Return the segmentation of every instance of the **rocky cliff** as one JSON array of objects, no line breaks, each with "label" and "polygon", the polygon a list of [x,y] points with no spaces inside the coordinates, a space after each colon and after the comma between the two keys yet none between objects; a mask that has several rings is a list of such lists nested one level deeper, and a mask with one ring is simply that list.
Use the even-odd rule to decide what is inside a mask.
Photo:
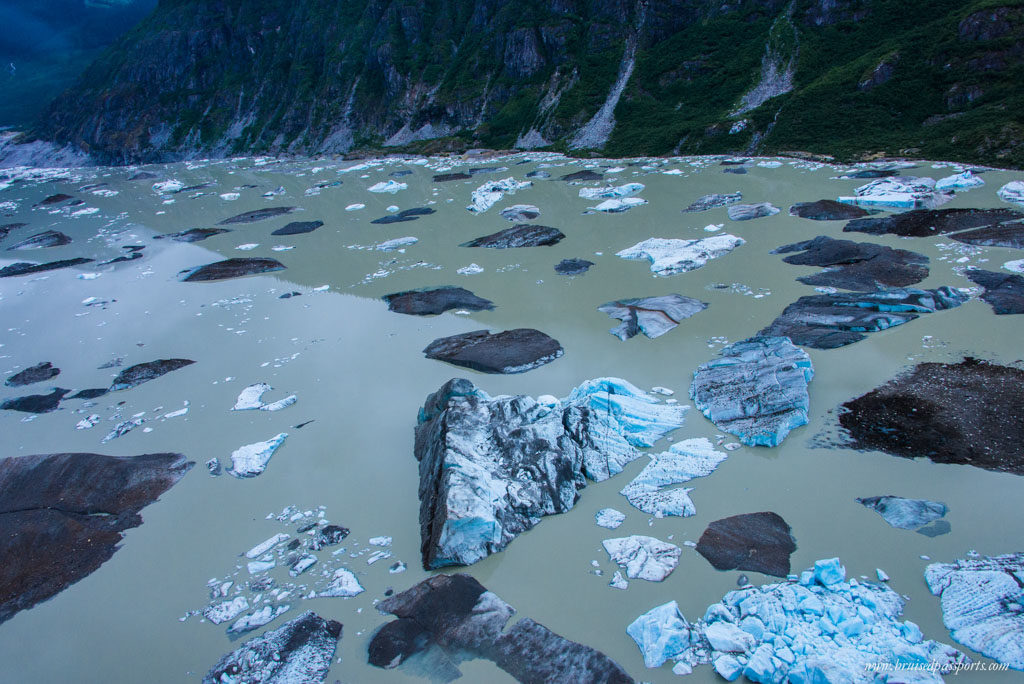
[{"label": "rocky cliff", "polygon": [[934,0],[925,8],[895,0],[525,0],[510,4],[492,0],[348,0],[340,4],[307,0],[161,0],[155,12],[94,62],[75,85],[52,104],[34,131],[39,138],[79,146],[103,162],[161,161],[243,153],[340,153],[386,149],[431,152],[481,147],[597,151],[609,155],[688,153],[807,151],[849,157],[877,153],[918,155],[1024,166],[1024,96],[1015,85],[1024,82],[1024,0]]}]

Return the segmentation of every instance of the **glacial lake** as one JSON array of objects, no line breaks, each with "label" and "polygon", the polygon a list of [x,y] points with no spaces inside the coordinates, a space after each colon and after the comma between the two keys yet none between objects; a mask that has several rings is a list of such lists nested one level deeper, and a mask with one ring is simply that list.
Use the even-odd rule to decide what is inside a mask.
[{"label": "glacial lake", "polygon": [[[55,412],[36,415],[0,410],[1,456],[87,451],[120,456],[178,451],[197,463],[184,479],[142,511],[143,525],[127,531],[121,548],[96,571],[52,598],[0,624],[0,679],[12,682],[196,682],[224,655],[260,630],[234,638],[196,612],[216,602],[210,589],[231,580],[253,607],[289,605],[267,630],[310,609],[345,626],[328,682],[426,681],[406,671],[367,666],[367,643],[389,618],[373,608],[389,589],[404,591],[429,575],[421,568],[414,427],[424,399],[452,377],[466,377],[490,394],[565,395],[586,379],[615,375],[643,388],[667,387],[686,405],[693,371],[726,345],[752,336],[798,298],[816,291],[794,279],[821,269],[785,264],[771,249],[823,235],[912,250],[930,257],[930,276],[916,287],[974,287],[961,273],[970,265],[997,271],[1020,250],[968,247],[943,236],[915,238],[842,233],[843,221],[812,221],[788,215],[790,204],[851,194],[867,181],[836,178],[849,168],[790,160],[752,160],[745,175],[724,173],[719,158],[572,160],[547,154],[480,159],[390,159],[367,162],[246,159],[140,167],[24,172],[0,191],[3,224],[26,223],[1,241],[0,248],[51,228],[72,237],[70,245],[0,253],[0,268],[16,262],[90,257],[91,264],[0,280],[0,371],[4,377],[46,360],[61,374],[39,385],[0,388],[0,400],[63,388],[105,387],[122,368],[156,359],[187,358],[195,363],[132,389],[85,402],[65,399]],[[773,511],[789,522],[798,547],[791,559],[792,573],[838,555],[852,578],[888,572],[891,588],[909,598],[902,618],[918,623],[925,636],[984,658],[952,640],[922,575],[927,563],[1019,551],[1024,534],[1020,476],[840,448],[815,447],[816,438],[836,434],[836,409],[917,363],[978,357],[1004,364],[1020,362],[1024,318],[998,315],[976,297],[954,310],[937,312],[839,349],[808,350],[816,373],[810,385],[810,420],[776,448],[739,447],[710,476],[690,481],[695,517],[652,519],[618,493],[648,462],[642,457],[608,481],[589,484],[570,513],[547,517],[500,552],[459,571],[469,573],[527,618],[611,656],[637,681],[678,682],[669,665],[650,671],[625,629],[637,616],[674,598],[691,621],[737,586],[738,571],[718,572],[690,546],[711,521],[742,513]],[[425,358],[421,350],[436,338],[484,328],[494,330],[537,328],[560,341],[565,356],[524,374],[488,375]],[[277,587],[249,591],[245,551],[277,533],[296,534],[291,514],[309,512],[352,530],[346,541],[320,552],[318,564],[294,579],[282,563],[269,572]],[[615,253],[650,237],[698,239],[715,223],[747,243],[697,270],[666,277],[653,275],[648,262],[620,259]],[[673,293],[703,300],[709,307],[658,338],[621,341],[607,331],[618,323],[596,309],[606,301]],[[600,542],[632,534],[651,535],[683,547],[679,565],[663,583],[631,580],[625,592],[608,586],[616,569]],[[464,287],[496,304],[495,310],[422,317],[390,313],[382,295],[440,284]],[[950,532],[934,537],[894,528],[854,499],[887,494],[946,502]],[[554,246],[508,249],[463,248],[459,244],[512,226],[498,211],[518,203],[540,207],[538,223],[560,229],[567,237]],[[180,282],[178,272],[230,257],[270,257],[284,263],[286,270],[217,282]],[[234,449],[288,433],[264,472],[255,478],[211,477],[203,463],[215,457],[227,468]],[[725,207],[690,214],[681,211],[704,194],[738,192],[745,202],[772,202],[782,213],[749,221],[730,221]],[[153,236],[215,225],[233,215],[271,206],[298,206],[291,214],[245,224],[191,245]],[[580,188],[642,182],[645,204],[621,213],[584,213],[599,202],[578,197]],[[958,193],[945,207],[1012,208],[995,191],[1020,173],[986,169],[983,186]],[[664,451],[671,441],[701,437],[723,445],[737,442],[691,407],[682,426],[650,451]],[[331,569],[352,570],[366,591],[354,598],[305,598]],[[472,192],[487,180],[534,181],[481,214],[467,211]],[[243,388],[260,381],[272,386],[267,402],[297,394],[297,403],[278,411],[230,411]],[[462,664],[463,682],[512,681],[492,663],[480,660]],[[391,207],[436,209],[412,221],[373,225]],[[594,513],[607,506],[627,513],[622,527],[610,531],[595,525]],[[962,169],[921,161],[902,174],[942,178]],[[554,264],[574,256],[595,262],[586,274],[556,275]],[[287,222],[324,221],[313,233],[271,236]],[[586,168],[605,173],[604,181],[569,184],[559,177]],[[140,413],[145,422],[115,439],[100,443],[116,424]],[[433,174],[499,167],[464,180],[432,182]],[[377,251],[373,246],[402,236],[419,239],[398,251]],[[132,245],[145,245],[138,259],[100,266]],[[57,192],[85,201],[33,208]],[[709,665],[681,681],[721,681]],[[392,194],[367,191],[388,179],[408,186]],[[1013,671],[983,675],[992,684],[1019,680]],[[100,416],[95,427],[75,429],[89,415]],[[779,580],[747,571],[755,585]],[[380,535],[392,537],[389,547],[369,544]],[[551,178],[525,178],[539,168]],[[373,552],[392,554],[370,565]],[[155,177],[130,181],[142,170]],[[482,271],[459,274],[472,263]]]}]

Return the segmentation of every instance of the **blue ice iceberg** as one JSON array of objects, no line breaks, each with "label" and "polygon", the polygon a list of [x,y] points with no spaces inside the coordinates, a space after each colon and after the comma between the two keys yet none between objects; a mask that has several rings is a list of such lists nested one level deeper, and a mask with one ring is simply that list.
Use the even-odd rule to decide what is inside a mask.
[{"label": "blue ice iceberg", "polygon": [[[626,629],[643,653],[647,667],[657,667],[672,658],[681,672],[700,664],[712,664],[719,674],[730,681],[744,675],[749,681],[776,684],[786,681],[797,684],[867,684],[884,680],[885,672],[910,676],[916,682],[942,683],[938,672],[971,662],[966,655],[947,645],[925,639],[915,623],[898,621],[904,602],[900,595],[883,585],[845,579],[845,570],[837,558],[818,561],[813,569],[803,572],[799,582],[790,581],[745,588],[727,593],[722,601],[709,607],[702,619],[689,624],[673,602],[659,606],[639,617]],[[899,670],[909,666],[919,666],[921,671]]]},{"label": "blue ice iceberg", "polygon": [[1016,670],[1024,670],[1024,553],[1019,552],[1000,556],[956,561],[950,564],[936,563],[926,567],[925,578],[932,593],[940,597],[944,623],[951,631],[952,639]]},{"label": "blue ice iceberg", "polygon": [[778,446],[793,429],[807,423],[809,403],[808,384],[814,375],[810,357],[786,337],[763,337],[759,336],[730,345],[722,350],[719,358],[703,364],[695,371],[690,393],[698,409],[720,429],[735,435],[742,442],[750,446]]},{"label": "blue ice iceberg", "polygon": [[543,516],[565,512],[574,506],[588,478],[598,482],[622,471],[623,467],[640,456],[638,448],[651,446],[664,435],[682,425],[687,406],[664,403],[618,377],[588,380],[561,400],[551,396],[490,396],[465,379],[453,379],[428,398],[421,410],[415,436],[415,451],[420,473],[420,520],[424,568],[432,569],[452,565],[468,565],[504,548],[514,537],[538,524]]}]

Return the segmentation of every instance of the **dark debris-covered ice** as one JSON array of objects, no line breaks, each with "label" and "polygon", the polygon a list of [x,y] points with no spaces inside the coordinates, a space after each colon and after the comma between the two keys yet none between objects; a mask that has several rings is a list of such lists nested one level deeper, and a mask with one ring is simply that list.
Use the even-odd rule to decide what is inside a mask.
[{"label": "dark debris-covered ice", "polygon": [[491,334],[488,330],[479,330],[436,339],[423,350],[427,358],[439,360],[486,373],[512,374],[525,372],[551,362],[563,355],[565,351],[557,340],[538,330],[527,328],[519,328]]}]

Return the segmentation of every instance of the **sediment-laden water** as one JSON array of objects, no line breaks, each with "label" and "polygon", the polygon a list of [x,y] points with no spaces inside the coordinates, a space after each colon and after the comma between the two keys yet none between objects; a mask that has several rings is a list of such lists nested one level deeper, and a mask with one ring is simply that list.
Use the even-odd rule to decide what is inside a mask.
[{"label": "sediment-laden water", "polygon": [[[930,257],[930,274],[918,287],[974,287],[962,270],[973,265],[997,271],[1020,250],[964,246],[944,236],[913,238],[842,233],[843,221],[812,221],[787,215],[791,204],[850,194],[867,180],[837,179],[843,168],[786,160],[727,174],[717,159],[578,161],[535,155],[469,161],[446,159],[356,162],[240,160],[21,174],[0,191],[4,224],[24,223],[0,242],[0,250],[48,229],[67,234],[71,244],[0,253],[0,265],[89,257],[92,263],[0,280],[0,373],[5,377],[48,360],[61,374],[27,387],[0,387],[0,400],[62,389],[106,388],[118,372],[137,363],[182,357],[196,362],[141,385],[85,401],[67,398],[50,414],[0,411],[3,457],[72,451],[123,455],[179,451],[198,465],[150,507],[109,562],[71,587],[0,625],[1,679],[20,682],[195,681],[241,641],[196,613],[215,602],[210,587],[233,581],[225,596],[245,595],[250,608],[290,605],[270,629],[308,609],[345,624],[329,682],[419,681],[408,672],[367,666],[368,639],[388,619],[373,608],[389,588],[399,592],[422,580],[413,430],[423,400],[451,377],[466,377],[490,394],[565,395],[586,379],[615,375],[643,388],[666,386],[686,405],[693,371],[729,343],[751,337],[798,297],[816,292],[794,279],[821,269],[784,264],[773,248],[822,235],[910,249]],[[718,572],[689,546],[711,521],[737,514],[773,510],[790,524],[798,547],[792,558],[793,573],[838,555],[852,577],[887,572],[893,589],[909,598],[904,614],[931,639],[953,643],[922,575],[928,561],[953,561],[973,549],[987,556],[1020,550],[1024,520],[1016,511],[1024,485],[1019,476],[839,448],[815,448],[816,438],[836,434],[836,409],[916,363],[978,357],[1009,365],[1021,359],[1022,321],[975,298],[956,309],[937,312],[839,349],[811,350],[810,420],[776,448],[739,447],[712,475],[691,481],[695,517],[655,519],[632,507],[619,492],[648,462],[643,457],[609,480],[588,486],[571,512],[546,518],[503,550],[463,570],[526,615],[561,635],[609,654],[639,681],[675,681],[669,665],[650,671],[624,628],[640,614],[674,598],[690,620],[737,586],[738,572]],[[422,351],[435,338],[485,328],[495,331],[528,327],[559,340],[565,356],[523,374],[487,375],[425,358]],[[245,551],[277,533],[288,533],[319,515],[352,531],[340,545],[318,552],[318,563],[294,579],[282,563],[268,572],[276,586],[249,590]],[[619,323],[596,309],[605,302],[675,293],[710,305],[658,338],[619,339],[607,331]],[[647,261],[624,260],[614,254],[649,237],[694,239],[723,233],[740,236],[746,244],[692,272],[656,277]],[[679,566],[663,583],[632,580],[625,592],[608,586],[615,569],[600,542],[631,534],[651,535],[683,546]],[[893,528],[854,499],[888,494],[946,502],[951,532],[933,537]],[[382,295],[439,284],[461,286],[495,303],[494,310],[419,317],[389,312]],[[524,222],[555,227],[567,237],[552,246],[492,250],[458,245],[512,226],[499,212],[518,203],[538,206],[541,216]],[[214,457],[228,468],[233,450],[288,433],[258,478],[211,477],[203,464]],[[277,258],[285,270],[214,282],[181,282],[178,272],[227,258]],[[724,207],[691,214],[680,211],[705,194],[738,192],[746,203],[772,202],[781,214],[731,222]],[[586,212],[601,201],[579,198],[579,189],[606,184],[644,183],[643,204],[621,213]],[[945,207],[1012,208],[995,191],[1020,174],[989,169],[983,186],[961,192]],[[297,395],[296,403],[276,411],[230,411],[244,387],[261,381],[273,386],[264,402]],[[487,180],[533,181],[483,212],[468,212],[472,192]],[[306,598],[337,568],[351,569],[366,591],[352,598]],[[669,440],[703,437],[724,445],[735,442],[693,408]],[[465,682],[509,680],[488,661],[464,663]],[[261,221],[217,224],[244,212],[283,205],[297,210]],[[214,226],[231,230],[191,244],[154,236]],[[627,513],[623,526],[611,532],[595,525],[594,513],[605,506]],[[554,265],[569,257],[594,262],[588,273],[556,275]],[[903,174],[941,178],[961,169],[923,162]],[[605,180],[571,184],[558,178],[585,168],[605,173]],[[310,233],[270,234],[297,220],[324,222]],[[432,175],[498,166],[463,180],[433,182]],[[376,225],[372,220],[422,206],[436,211]],[[121,436],[102,442],[117,424],[136,417],[144,420]],[[404,236],[419,239],[393,252],[373,247]],[[369,187],[391,180],[408,186],[393,193],[370,193]],[[100,265],[141,245],[141,258]],[[703,666],[689,681],[715,681],[713,669]],[[986,682],[1012,681],[1012,673],[985,673]],[[59,192],[73,198],[36,206]],[[755,585],[775,579],[747,572]],[[551,178],[525,177],[540,168]],[[379,550],[392,556],[368,564]]]}]

